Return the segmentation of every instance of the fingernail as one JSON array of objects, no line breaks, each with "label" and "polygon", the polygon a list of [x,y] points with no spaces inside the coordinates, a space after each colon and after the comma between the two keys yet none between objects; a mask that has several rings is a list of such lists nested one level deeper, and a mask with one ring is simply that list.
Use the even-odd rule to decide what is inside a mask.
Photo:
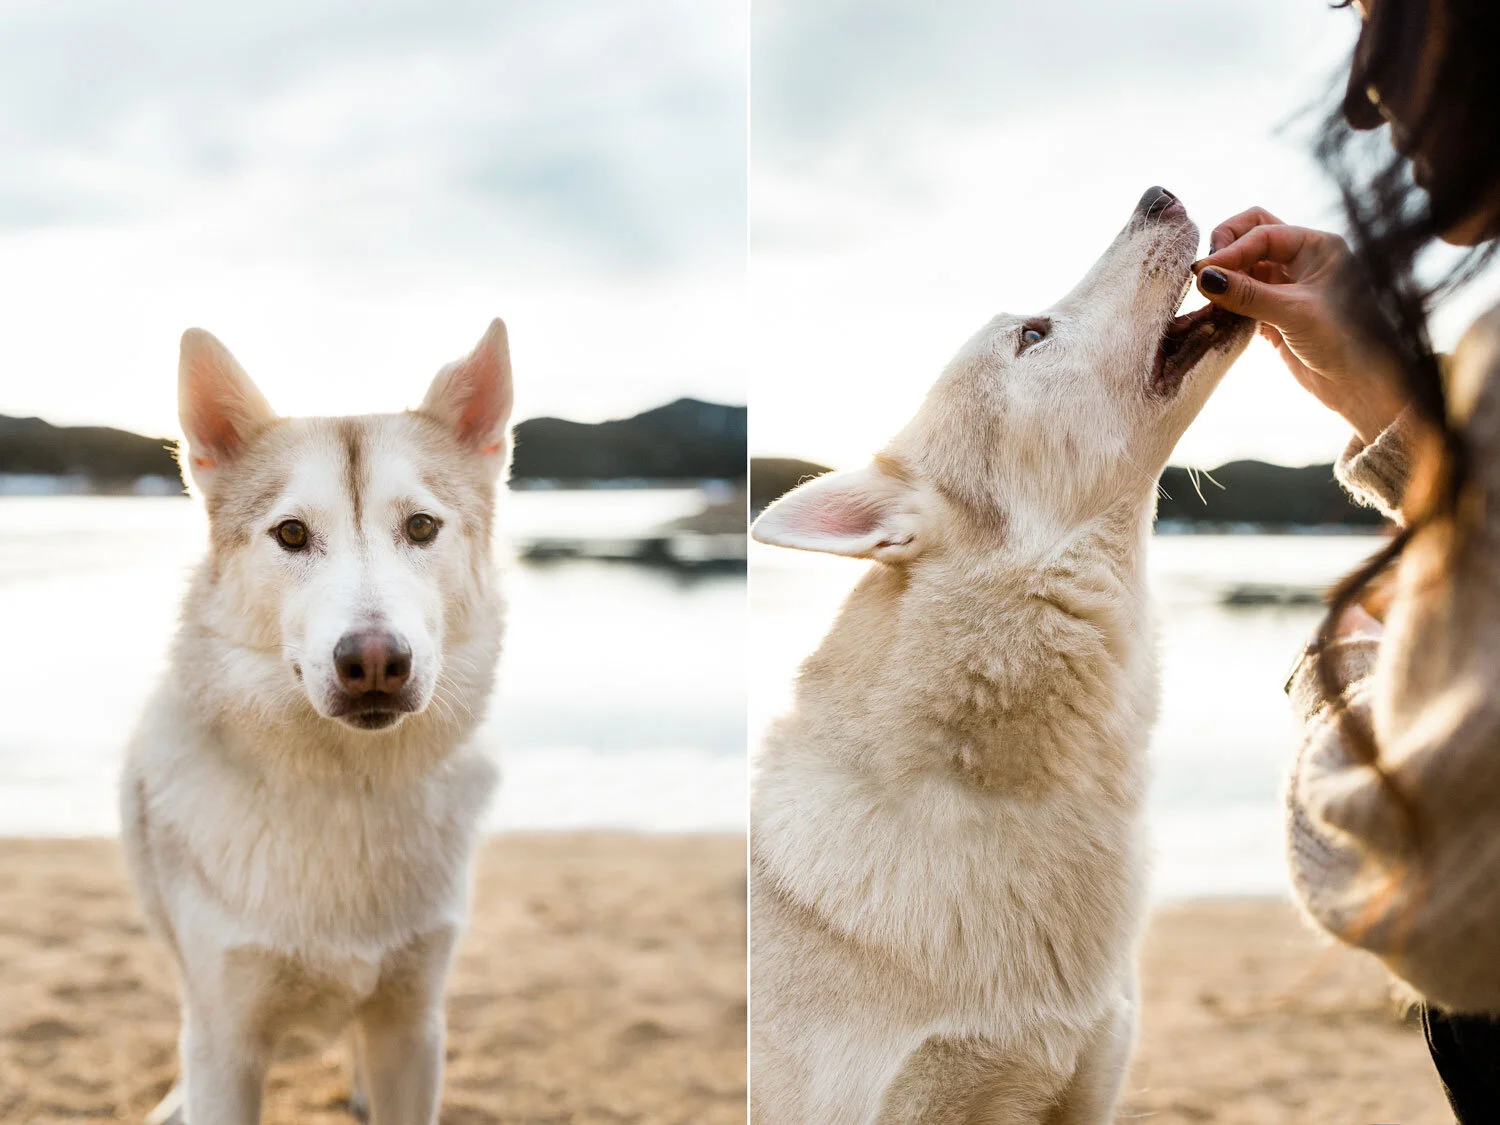
[{"label": "fingernail", "polygon": [[1209,268],[1202,271],[1199,276],[1199,286],[1204,292],[1214,295],[1221,295],[1227,292],[1229,285],[1229,280],[1225,274],[1216,269]]}]

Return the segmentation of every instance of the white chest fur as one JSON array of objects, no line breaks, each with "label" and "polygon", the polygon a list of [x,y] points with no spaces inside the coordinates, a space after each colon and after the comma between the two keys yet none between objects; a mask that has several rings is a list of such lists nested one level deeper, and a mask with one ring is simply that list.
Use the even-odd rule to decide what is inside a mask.
[{"label": "white chest fur", "polygon": [[161,901],[175,929],[208,930],[224,945],[253,945],[328,965],[374,962],[423,931],[461,923],[467,912],[469,870],[481,818],[497,776],[493,763],[476,751],[464,749],[420,776],[379,786],[363,778],[329,783],[269,776],[207,747],[183,745],[166,737],[150,742],[138,738],[133,770],[143,801],[145,831]]}]

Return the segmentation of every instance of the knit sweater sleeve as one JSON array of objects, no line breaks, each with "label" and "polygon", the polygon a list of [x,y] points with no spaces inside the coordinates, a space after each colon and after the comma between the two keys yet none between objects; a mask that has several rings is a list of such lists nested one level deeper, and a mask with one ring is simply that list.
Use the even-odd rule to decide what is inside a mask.
[{"label": "knit sweater sleeve", "polygon": [[1349,678],[1339,694],[1350,717],[1376,732],[1383,774],[1355,752],[1342,717],[1315,686],[1316,671],[1310,658],[1294,675],[1293,696],[1318,702],[1305,720],[1304,738],[1286,789],[1289,870],[1295,897],[1314,922],[1341,941],[1376,954],[1391,972],[1435,1003],[1463,1011],[1500,1012],[1500,887],[1500,837],[1494,813],[1500,793],[1495,762],[1500,756],[1500,721],[1489,680],[1463,674],[1444,686],[1431,688],[1420,708],[1392,713],[1387,663],[1374,641],[1360,641],[1338,655]]},{"label": "knit sweater sleeve", "polygon": [[[1331,697],[1321,679],[1311,643],[1305,647],[1285,687],[1295,715],[1303,727],[1303,739],[1285,790],[1290,876],[1299,901],[1318,924],[1337,935],[1351,930],[1363,912],[1364,843],[1359,836],[1335,827],[1338,812],[1330,803],[1358,792],[1380,826],[1396,809],[1387,808],[1374,771],[1350,752],[1346,722],[1371,727],[1370,680],[1378,655],[1378,642],[1371,637],[1338,641],[1328,652],[1336,693]],[[1335,466],[1336,477],[1356,500],[1397,520],[1410,472],[1410,418],[1404,413],[1369,444],[1353,436]]]},{"label": "knit sweater sleeve", "polygon": [[1303,725],[1303,739],[1285,789],[1289,871],[1297,900],[1320,927],[1356,945],[1358,931],[1376,889],[1366,857],[1374,836],[1386,837],[1399,826],[1400,810],[1382,790],[1375,770],[1352,752],[1345,723],[1371,724],[1371,677],[1378,654],[1378,642],[1371,637],[1338,642],[1328,651],[1339,693],[1331,699],[1320,681],[1316,658],[1309,650],[1300,660],[1286,688],[1294,710]]},{"label": "knit sweater sleeve", "polygon": [[1358,503],[1375,508],[1394,521],[1402,522],[1400,509],[1412,469],[1412,433],[1415,423],[1409,408],[1367,445],[1357,435],[1351,439],[1335,466],[1335,476]]}]

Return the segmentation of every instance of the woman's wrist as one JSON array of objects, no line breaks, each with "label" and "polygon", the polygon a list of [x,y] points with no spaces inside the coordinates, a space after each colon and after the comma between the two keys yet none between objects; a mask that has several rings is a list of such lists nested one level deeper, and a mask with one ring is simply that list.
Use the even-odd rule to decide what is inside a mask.
[{"label": "woman's wrist", "polygon": [[1339,413],[1350,424],[1361,441],[1366,445],[1373,444],[1378,438],[1396,419],[1406,407],[1406,401],[1398,396],[1381,394],[1377,397],[1364,396],[1347,404]]},{"label": "woman's wrist", "polygon": [[1400,370],[1376,357],[1368,357],[1355,369],[1363,372],[1363,377],[1345,382],[1339,389],[1345,391],[1334,408],[1348,422],[1364,445],[1372,445],[1408,406],[1408,397]]}]

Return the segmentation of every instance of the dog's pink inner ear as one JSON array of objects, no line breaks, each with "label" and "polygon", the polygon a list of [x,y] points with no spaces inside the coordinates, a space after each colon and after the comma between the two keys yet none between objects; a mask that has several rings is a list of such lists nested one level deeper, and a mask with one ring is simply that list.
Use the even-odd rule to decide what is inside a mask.
[{"label": "dog's pink inner ear", "polygon": [[183,337],[180,362],[179,387],[179,415],[194,464],[206,469],[233,458],[253,433],[274,419],[274,414],[259,391],[227,349],[208,333],[192,328]]},{"label": "dog's pink inner ear", "polygon": [[800,510],[793,513],[793,521],[800,524],[803,532],[811,536],[841,539],[862,539],[875,533],[881,524],[882,510],[873,498],[859,491],[831,489]]},{"label": "dog's pink inner ear", "polygon": [[769,507],[755,522],[751,529],[756,540],[773,545],[858,557],[892,559],[890,548],[908,555],[915,536],[914,516],[906,509],[912,492],[908,486],[872,468],[854,471],[830,473],[804,483]]},{"label": "dog's pink inner ear", "polygon": [[504,324],[497,318],[470,355],[446,368],[436,379],[423,405],[424,409],[447,424],[463,444],[486,455],[498,453],[504,445],[505,431],[513,404],[513,389],[507,336]]},{"label": "dog's pink inner ear", "polygon": [[231,459],[245,442],[237,423],[226,410],[226,404],[221,401],[196,402],[190,422],[185,427],[196,461],[207,468],[219,461]]},{"label": "dog's pink inner ear", "polygon": [[493,452],[497,446],[491,439],[498,422],[508,410],[502,403],[496,380],[484,373],[475,373],[469,381],[469,392],[456,425],[458,436],[462,442],[480,448],[482,452]]}]

